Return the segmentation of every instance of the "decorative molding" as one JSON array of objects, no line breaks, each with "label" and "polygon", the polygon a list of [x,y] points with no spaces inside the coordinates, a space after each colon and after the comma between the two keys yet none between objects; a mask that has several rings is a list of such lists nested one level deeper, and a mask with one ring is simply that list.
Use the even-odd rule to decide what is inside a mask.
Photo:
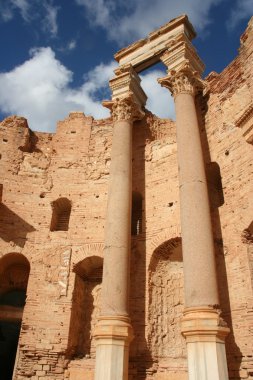
[{"label": "decorative molding", "polygon": [[203,73],[205,66],[204,64],[198,55],[195,48],[188,39],[186,35],[181,35],[168,42],[167,49],[164,53],[160,58],[160,59],[167,67],[169,71],[172,70],[178,72],[184,67],[185,63],[188,63],[192,71],[197,71],[200,75]]},{"label": "decorative molding", "polygon": [[70,264],[72,251],[72,247],[58,247],[48,251],[43,258],[43,262],[46,268],[46,281],[53,284],[57,284],[57,289],[59,297],[68,295],[67,294],[69,278]]},{"label": "decorative molding", "polygon": [[109,83],[112,93],[112,101],[119,99],[124,99],[130,97],[134,103],[136,103],[142,109],[145,105],[147,100],[147,96],[140,85],[141,81],[140,77],[138,75],[133,68],[131,64],[126,66],[118,68],[114,71],[116,76],[109,81]]},{"label": "decorative molding", "polygon": [[248,143],[253,144],[253,105],[251,104],[245,111],[241,116],[236,122],[235,124],[236,126],[237,127],[242,129],[242,133]]}]

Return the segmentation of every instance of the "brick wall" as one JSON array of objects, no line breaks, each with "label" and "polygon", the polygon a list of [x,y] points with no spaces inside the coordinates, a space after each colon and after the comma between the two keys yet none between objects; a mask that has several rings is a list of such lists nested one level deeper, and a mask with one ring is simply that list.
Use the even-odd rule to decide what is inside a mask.
[{"label": "brick wall", "polygon": [[[11,253],[24,256],[29,261],[30,267],[26,304],[24,308],[14,380],[31,379],[35,380],[78,379],[81,374],[87,379],[93,379],[94,363],[94,348],[87,354],[87,341],[99,308],[99,283],[90,286],[89,306],[83,326],[86,345],[82,355],[73,355],[68,348],[73,346],[73,321],[71,315],[74,305],[76,276],[87,276],[85,270],[80,274],[77,270],[83,262],[91,272],[96,267],[97,259],[103,257],[104,231],[112,134],[112,119],[96,120],[77,112],[58,123],[57,132],[53,134],[30,132],[25,118],[11,117],[0,123],[0,175],[2,187],[2,202],[0,206],[0,274],[4,256]],[[130,352],[130,379],[181,380],[186,379],[187,371],[185,344],[179,333],[179,322],[183,306],[183,291],[182,258],[180,254],[180,210],[177,171],[177,149],[174,121],[162,120],[147,112],[143,121],[134,123],[133,140],[133,191],[142,196],[142,232],[132,238],[130,310],[135,336]],[[232,330],[226,342],[230,379],[253,379],[252,340],[249,329],[252,324],[252,261],[252,145],[246,142],[242,123],[237,121],[248,111],[247,124],[251,119],[249,108],[253,104],[252,42],[253,36],[252,21],[241,40],[240,55],[220,74],[213,73],[208,76],[209,92],[203,97],[197,99],[201,133],[210,193],[221,306],[224,318]],[[50,231],[52,212],[52,203],[60,198],[67,198],[71,203],[71,212],[68,231]],[[82,313],[78,304],[76,316],[76,328],[81,325],[80,320]]]}]

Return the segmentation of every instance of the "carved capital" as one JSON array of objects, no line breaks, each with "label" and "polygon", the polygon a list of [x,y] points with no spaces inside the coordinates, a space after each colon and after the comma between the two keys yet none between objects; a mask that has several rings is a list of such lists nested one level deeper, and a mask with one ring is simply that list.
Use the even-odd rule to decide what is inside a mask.
[{"label": "carved capital", "polygon": [[179,94],[184,93],[190,94],[193,96],[205,87],[205,82],[201,78],[198,72],[193,71],[186,66],[179,71],[175,73],[172,69],[166,77],[158,79],[158,82],[164,87],[168,88],[171,92],[174,98]]},{"label": "carved capital", "polygon": [[134,102],[132,97],[131,94],[129,96],[122,98],[116,98],[115,100],[111,101],[105,101],[101,104],[106,107],[110,109],[113,120],[114,121],[120,121],[127,120],[132,121],[139,120],[143,118],[145,114],[142,110],[140,106]]}]

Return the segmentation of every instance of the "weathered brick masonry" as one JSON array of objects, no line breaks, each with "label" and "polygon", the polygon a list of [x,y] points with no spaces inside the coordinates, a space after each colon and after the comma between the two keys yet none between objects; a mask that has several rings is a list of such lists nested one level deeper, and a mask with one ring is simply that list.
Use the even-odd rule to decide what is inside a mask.
[{"label": "weathered brick masonry", "polygon": [[[11,303],[6,294],[25,291],[27,296],[23,313],[13,380],[62,380],[93,379],[95,352],[92,333],[99,314],[103,258],[104,232],[112,138],[112,119],[97,120],[74,111],[63,121],[59,122],[55,134],[32,132],[23,117],[11,116],[0,123],[0,173],[2,196],[0,207],[0,305],[1,336],[8,321],[18,324],[21,319],[22,305]],[[174,121],[158,118],[147,111],[143,120],[134,123],[133,138],[133,198],[130,309],[135,338],[131,344],[129,372],[130,379],[183,380],[187,379],[187,367],[185,341],[179,332],[184,303],[183,264],[181,245],[176,134]],[[253,248],[252,201],[253,83],[253,19],[241,39],[239,55],[221,74],[211,73],[206,79],[210,90],[196,99],[209,189],[221,308],[223,317],[231,329],[226,345],[230,379],[253,379],[252,325],[253,321]],[[7,339],[0,341],[0,352],[2,363],[7,350]]]}]

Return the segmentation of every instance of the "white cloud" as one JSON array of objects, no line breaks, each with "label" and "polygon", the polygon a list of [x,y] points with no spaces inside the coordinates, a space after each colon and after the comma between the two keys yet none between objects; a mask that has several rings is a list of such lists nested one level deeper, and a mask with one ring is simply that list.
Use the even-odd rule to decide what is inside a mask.
[{"label": "white cloud", "polygon": [[148,97],[146,108],[151,111],[158,116],[162,118],[168,118],[175,119],[174,101],[168,89],[163,88],[159,83],[158,85],[157,79],[162,77],[166,75],[166,73],[159,70],[153,70],[148,73],[144,75],[140,75],[142,80],[141,85]]},{"label": "white cloud", "polygon": [[13,6],[13,7],[18,9],[20,12],[22,17],[25,21],[29,21],[30,17],[29,14],[30,6],[29,1],[25,0],[11,0],[10,2]]},{"label": "white cloud", "polygon": [[0,18],[5,22],[7,22],[14,18],[16,10],[18,11],[25,22],[29,23],[36,20],[41,26],[41,28],[44,32],[48,33],[53,37],[57,36],[58,29],[57,18],[58,12],[60,8],[54,5],[52,0],[3,0],[0,4]]},{"label": "white cloud", "polygon": [[103,0],[76,0],[77,4],[85,7],[88,12],[88,17],[91,17],[91,22],[95,22],[97,25],[106,26],[107,26],[108,23],[110,19],[110,12],[112,11],[112,7],[113,1],[106,2]]},{"label": "white cloud", "polygon": [[[116,62],[111,62],[107,64],[102,63],[86,74],[82,86],[75,88],[71,87],[73,73],[57,60],[54,53],[50,47],[45,48],[33,49],[31,52],[31,58],[11,71],[6,73],[0,73],[0,109],[5,115],[16,114],[26,117],[32,130],[47,131],[54,131],[57,121],[65,118],[70,111],[78,110],[98,118],[109,117],[109,111],[101,105],[101,100],[110,97],[108,89],[108,81],[114,76],[113,71],[117,66]],[[159,70],[155,70],[141,76],[143,89],[148,94],[148,99],[147,108],[160,117],[173,117],[174,106],[168,90],[163,89],[157,82],[157,78],[165,74]]]},{"label": "white cloud", "polygon": [[46,32],[48,31],[51,35],[55,37],[56,36],[58,31],[57,16],[58,12],[60,8],[52,5],[51,3],[44,2],[45,16],[43,22],[43,27]]},{"label": "white cloud", "polygon": [[53,131],[58,120],[65,118],[70,111],[77,110],[83,111],[86,114],[93,115],[98,118],[106,117],[109,115],[108,110],[104,108],[96,97],[98,90],[103,90],[107,87],[108,81],[112,76],[116,63],[112,62],[107,65],[101,64],[92,71],[87,74],[82,86],[75,89],[71,89],[71,84],[73,73],[60,63],[56,58],[52,48],[44,48],[36,49],[31,52],[31,58],[20,66],[9,72],[0,74],[0,105],[1,111],[7,115],[12,114],[18,114],[27,118],[30,126],[33,130],[48,131]]},{"label": "white cloud", "polygon": [[209,14],[211,7],[225,0],[183,0],[176,2],[173,0],[156,0],[156,3],[152,0],[138,0],[138,2],[131,0],[124,2],[121,0],[112,0],[108,1],[102,0],[75,0],[77,4],[84,7],[86,16],[92,25],[98,25],[106,29],[109,37],[117,41],[121,44],[144,36],[154,29],[165,23],[169,20],[182,14],[187,14],[195,27],[199,30],[203,31],[206,26],[211,22]]},{"label": "white cloud", "polygon": [[228,29],[232,29],[238,25],[238,23],[247,18],[251,17],[253,14],[253,1],[251,0],[237,0],[237,1],[230,14],[230,16],[226,24]]},{"label": "white cloud", "polygon": [[75,49],[76,47],[76,40],[71,40],[67,45],[68,50],[70,51]]}]

